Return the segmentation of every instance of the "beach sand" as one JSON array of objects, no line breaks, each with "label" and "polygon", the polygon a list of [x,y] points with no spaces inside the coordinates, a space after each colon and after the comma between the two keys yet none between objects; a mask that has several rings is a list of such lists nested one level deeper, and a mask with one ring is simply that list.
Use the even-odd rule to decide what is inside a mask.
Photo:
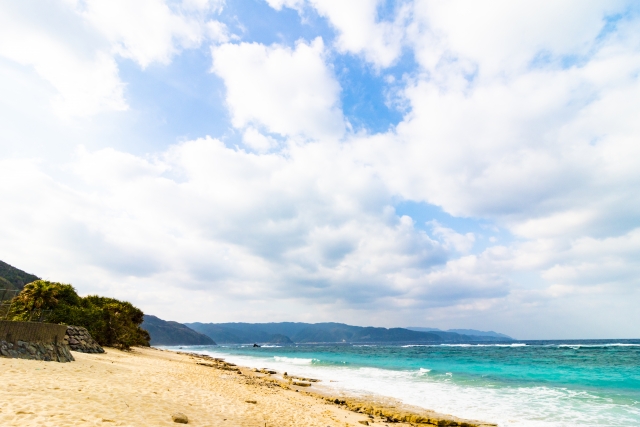
[{"label": "beach sand", "polygon": [[238,368],[211,359],[151,348],[134,348],[130,353],[108,348],[105,354],[86,354],[73,352],[76,362],[62,363],[0,358],[0,426],[178,426],[172,419],[172,414],[179,412],[186,414],[192,426],[218,426],[277,427],[281,426],[330,427],[362,426],[366,420],[369,425],[409,426],[409,423],[391,423],[379,416],[373,417],[347,409],[348,404],[355,408],[353,401],[340,404],[329,402],[327,396],[307,392],[317,387],[296,387],[283,376],[252,372],[249,368]]}]

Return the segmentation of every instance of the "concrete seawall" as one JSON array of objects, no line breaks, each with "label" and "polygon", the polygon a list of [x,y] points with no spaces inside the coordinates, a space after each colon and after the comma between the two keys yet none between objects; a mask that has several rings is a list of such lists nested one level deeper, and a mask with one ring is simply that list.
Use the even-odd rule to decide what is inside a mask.
[{"label": "concrete seawall", "polygon": [[0,321],[0,356],[14,358],[28,359],[49,361],[66,362],[75,361],[70,352],[70,349],[64,338],[67,330],[67,326],[54,324],[31,322]]}]

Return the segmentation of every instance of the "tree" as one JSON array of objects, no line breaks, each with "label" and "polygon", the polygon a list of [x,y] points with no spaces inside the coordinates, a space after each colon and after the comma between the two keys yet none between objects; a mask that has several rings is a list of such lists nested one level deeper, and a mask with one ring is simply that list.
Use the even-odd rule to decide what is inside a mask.
[{"label": "tree", "polygon": [[45,310],[52,310],[58,303],[58,296],[63,286],[71,286],[57,283],[54,283],[43,280],[37,280],[26,285],[16,298],[15,302],[16,306],[15,310],[20,310],[20,320],[30,320],[35,314],[39,315]]},{"label": "tree", "polygon": [[148,346],[150,338],[148,332],[139,326],[143,321],[144,313],[139,309],[128,302],[95,295],[80,297],[73,286],[66,284],[39,280],[26,285],[23,290],[15,299],[10,315],[12,320],[30,320],[34,314],[42,313],[43,310],[50,310],[47,318],[48,322],[85,327],[96,341],[101,345],[127,349],[136,345]]}]

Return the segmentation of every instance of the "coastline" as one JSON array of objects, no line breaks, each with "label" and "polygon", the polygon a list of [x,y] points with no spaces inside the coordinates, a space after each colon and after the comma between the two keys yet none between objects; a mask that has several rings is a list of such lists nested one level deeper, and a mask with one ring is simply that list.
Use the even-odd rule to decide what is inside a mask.
[{"label": "coastline", "polygon": [[102,425],[125,426],[173,426],[171,414],[181,412],[188,416],[190,426],[311,426],[326,427],[372,425],[385,426],[435,425],[490,426],[494,424],[459,419],[455,417],[406,406],[390,399],[374,396],[368,397],[330,396],[308,379],[287,377],[281,373],[257,372],[251,368],[238,366],[203,355],[151,348],[136,347],[130,353],[108,348],[104,354],[86,354],[73,352],[77,362],[64,364],[0,358],[4,387],[0,392],[0,424],[8,426],[89,426]]}]

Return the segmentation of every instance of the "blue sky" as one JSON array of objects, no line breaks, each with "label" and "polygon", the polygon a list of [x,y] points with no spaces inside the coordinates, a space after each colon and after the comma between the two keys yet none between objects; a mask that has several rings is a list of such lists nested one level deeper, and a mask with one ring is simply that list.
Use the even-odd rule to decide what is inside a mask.
[{"label": "blue sky", "polygon": [[640,239],[640,129],[636,123],[640,110],[640,20],[637,3],[624,1],[488,2],[278,0],[224,1],[216,0],[146,1],[62,0],[47,3],[47,11],[28,2],[0,3],[0,194],[1,200],[0,259],[51,280],[73,283],[82,294],[98,293],[130,300],[146,312],[177,321],[338,321],[362,325],[487,329],[522,338],[586,338],[637,337]]}]

